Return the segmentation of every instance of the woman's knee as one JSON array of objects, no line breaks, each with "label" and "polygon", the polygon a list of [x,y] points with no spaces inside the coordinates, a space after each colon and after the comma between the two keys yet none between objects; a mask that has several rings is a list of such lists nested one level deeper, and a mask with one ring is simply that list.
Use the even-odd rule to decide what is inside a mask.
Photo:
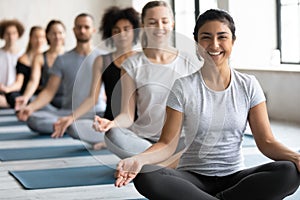
[{"label": "woman's knee", "polygon": [[79,136],[76,126],[73,122],[68,128],[67,127],[66,133],[72,137],[72,138],[76,139],[80,139]]},{"label": "woman's knee", "polygon": [[133,180],[133,182],[136,188],[137,187],[144,184],[141,184],[146,182],[143,181],[145,178],[144,174],[145,175],[144,173],[139,173]]},{"label": "woman's knee", "polygon": [[28,127],[33,131],[43,135],[45,134],[47,135],[52,133],[53,132],[53,128],[52,124],[48,124],[47,121],[43,120],[40,119],[33,115],[28,118],[27,122],[26,122]]},{"label": "woman's knee", "polygon": [[296,190],[299,186],[300,182],[300,175],[296,166],[293,162],[289,161],[278,161],[277,169],[279,170],[282,178],[282,185],[286,185],[288,187],[292,190]]},{"label": "woman's knee", "polygon": [[113,140],[117,139],[117,133],[121,130],[118,128],[113,128],[111,129],[105,133],[105,139],[107,139],[111,141],[115,141]]},{"label": "woman's knee", "polygon": [[168,168],[163,167],[159,165],[144,165],[141,170],[137,177],[138,177],[137,181],[141,179],[144,181],[151,182],[154,178],[154,180],[157,179],[162,176],[168,174]]},{"label": "woman's knee", "polygon": [[107,147],[111,152],[115,154],[122,159],[132,156],[132,154],[128,154],[128,148],[126,148],[126,144],[128,141],[128,140],[123,138],[123,136],[120,132],[119,128],[114,128],[105,133],[104,137],[104,141]]},{"label": "woman's knee", "polygon": [[151,192],[148,190],[155,190],[155,186],[156,186],[155,182],[157,182],[157,178],[156,178],[159,171],[154,169],[150,170],[148,170],[152,167],[156,167],[157,166],[152,166],[148,165],[150,166],[144,166],[141,171],[135,178],[133,181],[134,184],[136,189],[143,195],[147,195],[147,193]]},{"label": "woman's knee", "polygon": [[277,166],[280,171],[281,177],[281,187],[285,187],[287,196],[288,195],[292,194],[298,189],[300,182],[300,174],[296,166],[293,162],[289,161],[278,161],[278,166]]},{"label": "woman's knee", "polygon": [[[104,140],[105,142],[108,146],[109,147],[114,146],[118,146],[119,148],[119,141],[121,138],[119,133],[118,135],[119,131],[119,128],[113,128],[109,130],[110,131],[105,132],[104,136]],[[118,136],[119,134],[119,138]]]}]

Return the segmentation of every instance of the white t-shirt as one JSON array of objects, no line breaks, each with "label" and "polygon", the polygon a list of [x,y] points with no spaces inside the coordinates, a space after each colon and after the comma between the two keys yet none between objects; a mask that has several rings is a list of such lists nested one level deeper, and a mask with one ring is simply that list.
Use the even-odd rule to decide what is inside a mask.
[{"label": "white t-shirt", "polygon": [[198,70],[202,65],[197,58],[190,55],[184,52],[179,52],[176,58],[170,64],[157,64],[150,62],[143,52],[139,52],[128,59],[121,65],[134,81],[137,88],[136,94],[137,112],[138,117],[135,122],[130,128],[134,132],[141,137],[154,141],[158,141],[165,119],[166,101],[172,86],[175,80],[180,77],[188,75]]},{"label": "white t-shirt", "polygon": [[7,86],[15,82],[16,76],[16,64],[19,57],[21,56],[22,52],[20,52],[16,54],[12,54],[2,49],[0,49],[0,72],[1,70],[0,77],[0,83],[2,83],[6,85]]},{"label": "white t-shirt", "polygon": [[182,131],[185,135],[185,140],[186,150],[181,157],[178,169],[192,171],[203,175],[212,176],[223,176],[231,174],[244,168],[243,158],[241,148],[242,138],[246,127],[249,110],[260,103],[266,100],[262,89],[256,78],[253,76],[241,73],[231,69],[231,81],[229,87],[222,91],[214,91],[207,87],[204,81],[200,71],[186,77],[179,79],[175,82],[167,102],[167,106],[180,112],[184,113],[184,118]]}]

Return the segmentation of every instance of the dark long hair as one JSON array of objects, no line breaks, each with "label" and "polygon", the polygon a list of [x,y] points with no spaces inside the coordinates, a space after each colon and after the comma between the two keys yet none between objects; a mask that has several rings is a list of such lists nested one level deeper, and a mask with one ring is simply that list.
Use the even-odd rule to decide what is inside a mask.
[{"label": "dark long hair", "polygon": [[235,30],[235,26],[233,18],[225,11],[217,9],[211,9],[209,10],[208,10],[202,14],[197,18],[196,24],[194,28],[194,32],[193,33],[195,41],[198,42],[198,32],[201,27],[208,21],[212,21],[216,20],[227,24],[232,33],[232,39],[234,40],[236,39]]},{"label": "dark long hair", "polygon": [[48,44],[50,44],[49,40],[47,36],[47,35],[50,31],[52,27],[53,26],[57,24],[60,24],[64,29],[65,31],[66,29],[66,28],[64,24],[59,20],[52,20],[47,24],[46,28],[45,33],[46,31],[46,39]]},{"label": "dark long hair", "polygon": [[30,30],[29,37],[29,41],[25,52],[28,53],[32,47],[31,45],[31,41],[30,41],[32,36],[35,31],[39,31],[40,30],[44,31],[44,29],[40,26],[33,26]]}]

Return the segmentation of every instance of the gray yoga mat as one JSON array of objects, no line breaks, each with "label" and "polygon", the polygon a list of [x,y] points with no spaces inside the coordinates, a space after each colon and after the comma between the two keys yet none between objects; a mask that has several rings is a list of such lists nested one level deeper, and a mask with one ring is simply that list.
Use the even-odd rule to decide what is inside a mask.
[{"label": "gray yoga mat", "polygon": [[15,115],[15,110],[10,108],[1,108],[0,111],[0,116],[11,116]]}]

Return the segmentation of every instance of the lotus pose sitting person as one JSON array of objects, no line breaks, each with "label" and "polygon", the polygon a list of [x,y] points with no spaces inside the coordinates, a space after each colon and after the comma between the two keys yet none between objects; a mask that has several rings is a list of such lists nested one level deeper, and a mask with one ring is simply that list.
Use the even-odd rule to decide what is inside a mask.
[{"label": "lotus pose sitting person", "polygon": [[[63,136],[68,127],[73,127],[72,129],[76,131],[79,137],[83,134],[88,135],[92,138],[96,138],[100,135],[92,127],[93,119],[80,119],[80,117],[90,110],[97,101],[98,100],[94,98],[99,96],[100,91],[100,87],[104,82],[105,94],[106,92],[107,105],[105,110],[104,117],[110,120],[115,119],[113,114],[117,115],[120,111],[121,98],[120,87],[118,83],[121,76],[121,65],[127,58],[136,53],[133,49],[133,46],[138,42],[139,32],[139,14],[132,8],[126,8],[122,9],[118,7],[114,6],[107,9],[103,16],[100,28],[100,32],[107,45],[115,48],[114,52],[105,55],[101,55],[96,58],[94,62],[92,83],[89,96],[82,103],[74,112],[67,116],[61,117],[54,125],[55,130],[52,135],[52,137],[57,138]],[[93,147],[95,149],[100,149],[106,145],[101,141],[96,141]],[[112,100],[113,92],[115,97]]]},{"label": "lotus pose sitting person", "polygon": [[[275,139],[270,128],[264,94],[257,79],[253,76],[238,72],[229,66],[229,60],[236,37],[234,21],[226,11],[212,9],[201,14],[197,20],[194,30],[194,37],[198,45],[199,57],[204,58],[203,67],[196,73],[176,80],[167,101],[167,118],[159,141],[142,153],[120,161],[117,167],[117,179],[115,185],[120,188],[133,180],[136,188],[141,194],[150,199],[190,199],[213,200],[217,199],[234,200],[252,200],[256,199],[269,200],[280,200],[296,191],[300,181],[300,154],[289,149]],[[255,141],[260,151],[266,156],[275,161],[250,168],[244,167],[241,145],[247,122],[249,122]],[[153,164],[161,162],[169,157],[174,152],[180,136],[184,131],[186,148],[181,157],[177,169],[165,168]]]},{"label": "lotus pose sitting person", "polygon": [[[188,54],[173,47],[169,43],[174,23],[173,13],[169,6],[163,1],[151,1],[145,5],[142,11],[142,26],[144,30],[142,41],[143,51],[137,53],[126,60],[122,65],[122,76],[121,81],[122,93],[121,112],[113,121],[96,116],[94,126],[97,131],[105,132],[105,141],[107,148],[121,158],[132,156],[143,151],[157,141],[160,135],[162,126],[164,122],[165,108],[164,108],[168,94],[172,85],[176,78],[190,74],[197,71],[198,64],[195,59]],[[135,121],[135,112],[137,108],[137,117]],[[181,148],[179,144],[178,152]]]},{"label": "lotus pose sitting person", "polygon": [[[51,20],[47,25],[45,29],[47,42],[49,46],[49,49],[42,53],[41,53],[34,58],[31,73],[30,78],[23,95],[16,98],[15,109],[17,111],[26,106],[32,97],[43,89],[46,85],[50,75],[49,71],[52,67],[57,56],[62,55],[65,51],[64,45],[65,41],[65,25],[61,21],[57,20]],[[50,107],[60,108],[62,103],[62,88],[61,86],[55,96],[51,102],[51,106],[46,109],[53,109]]]},{"label": "lotus pose sitting person", "polygon": [[[89,93],[86,89],[91,87],[91,80],[86,78],[88,76],[92,76],[92,68],[95,58],[102,53],[99,49],[92,47],[92,36],[95,32],[94,23],[94,18],[89,14],[83,13],[75,17],[74,26],[73,30],[77,41],[75,48],[61,55],[56,58],[52,68],[50,70],[50,76],[46,86],[32,102],[20,110],[17,115],[20,120],[27,121],[27,125],[33,130],[41,134],[46,134],[51,135],[54,130],[53,125],[58,119],[60,117],[70,114],[72,111],[73,106],[78,107],[83,100],[87,97]],[[60,109],[50,110],[41,110],[45,106],[49,104],[53,99],[61,84],[63,88],[63,97],[62,106]],[[84,141],[92,144],[96,141],[104,140],[102,135],[98,134],[98,137],[90,138],[89,136],[80,138]],[[78,135],[74,131],[70,130],[68,133],[74,138],[79,139]],[[93,118],[93,108],[85,117],[89,117]],[[80,88],[74,88],[75,81],[79,83]],[[97,106],[94,107],[97,113]],[[75,95],[74,91],[78,92]]]},{"label": "lotus pose sitting person", "polygon": [[38,26],[33,26],[30,30],[29,36],[29,40],[26,51],[25,52],[18,60],[16,66],[16,78],[15,82],[7,86],[3,85],[0,84],[0,91],[4,92],[6,97],[6,99],[12,109],[15,107],[15,102],[16,98],[20,96],[24,93],[27,86],[28,85],[32,70],[33,61],[36,55],[40,54],[42,51],[46,41],[45,32],[45,31],[42,27]]},{"label": "lotus pose sitting person", "polygon": [[[23,24],[19,21],[15,19],[9,20],[5,20],[5,19],[0,21],[0,39],[3,39],[5,42],[4,46],[0,49],[0,62],[1,64],[0,85],[5,86],[11,85],[16,79],[16,64],[18,59],[24,52],[19,49],[17,45],[17,42],[23,34],[24,32],[24,28]],[[9,106],[4,93],[0,91],[0,109],[3,108],[8,108]]]}]

